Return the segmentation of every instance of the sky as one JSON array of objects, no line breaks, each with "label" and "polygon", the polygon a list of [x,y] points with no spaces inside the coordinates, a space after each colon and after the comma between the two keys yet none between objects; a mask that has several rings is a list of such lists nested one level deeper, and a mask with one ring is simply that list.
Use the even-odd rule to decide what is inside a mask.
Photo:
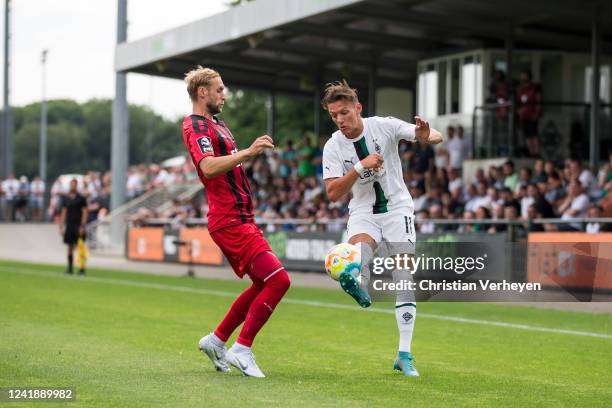
[{"label": "sky", "polygon": [[[70,98],[81,102],[94,98],[110,98],[114,97],[115,79],[113,67],[116,36],[117,0],[11,0],[10,97],[10,106],[20,106],[39,101],[42,97],[42,77],[41,54],[43,49],[48,49],[47,64],[47,99]],[[145,37],[226,10],[225,0],[174,0],[170,2],[158,0],[128,0],[128,41]],[[170,119],[180,117],[190,110],[191,106],[182,81],[128,73],[128,102],[150,106],[155,111]],[[0,5],[3,14],[0,20],[0,37],[4,40],[4,0]],[[4,64],[3,40],[0,44],[0,72]],[[0,92],[3,92],[3,81],[0,75]]]}]

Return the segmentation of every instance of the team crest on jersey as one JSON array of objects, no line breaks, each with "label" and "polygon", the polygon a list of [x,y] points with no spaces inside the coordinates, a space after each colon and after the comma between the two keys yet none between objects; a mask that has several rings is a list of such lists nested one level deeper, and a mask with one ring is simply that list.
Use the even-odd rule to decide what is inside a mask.
[{"label": "team crest on jersey", "polygon": [[210,139],[207,137],[201,137],[197,139],[197,141],[198,145],[202,153],[204,154],[213,152],[213,148],[211,144]]},{"label": "team crest on jersey", "polygon": [[381,150],[381,146],[377,143],[377,139],[373,139],[374,147],[375,145],[375,150],[377,154],[381,154],[382,148]]}]

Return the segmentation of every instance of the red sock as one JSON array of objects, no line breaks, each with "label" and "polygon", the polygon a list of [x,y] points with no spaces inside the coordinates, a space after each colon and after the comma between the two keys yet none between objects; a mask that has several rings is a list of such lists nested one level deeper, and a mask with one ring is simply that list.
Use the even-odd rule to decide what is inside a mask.
[{"label": "red sock", "polygon": [[257,334],[272,314],[276,306],[289,288],[290,284],[290,279],[288,273],[283,268],[269,277],[265,282],[264,288],[253,301],[246,317],[245,322],[236,342],[247,347],[251,347],[254,339]]},{"label": "red sock", "polygon": [[264,288],[264,282],[254,278],[253,284],[242,293],[233,303],[223,320],[216,329],[214,333],[218,338],[224,342],[226,342],[233,332],[245,319],[253,301]]}]

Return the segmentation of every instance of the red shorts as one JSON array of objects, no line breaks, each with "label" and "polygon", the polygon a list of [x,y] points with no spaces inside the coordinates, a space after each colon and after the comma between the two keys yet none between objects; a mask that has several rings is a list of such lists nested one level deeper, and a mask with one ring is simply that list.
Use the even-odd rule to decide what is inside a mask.
[{"label": "red shorts", "polygon": [[[272,252],[271,248],[256,224],[251,223],[235,225],[211,232],[211,236],[213,240],[219,247],[227,258],[236,274],[241,278],[246,274],[252,275],[252,266],[255,259],[261,252]],[[257,277],[261,279],[266,277]]]}]

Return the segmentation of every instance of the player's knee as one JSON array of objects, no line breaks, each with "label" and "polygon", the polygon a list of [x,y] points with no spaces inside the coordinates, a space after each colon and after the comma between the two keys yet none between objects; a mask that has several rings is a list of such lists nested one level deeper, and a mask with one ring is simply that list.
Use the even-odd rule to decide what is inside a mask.
[{"label": "player's knee", "polygon": [[271,276],[266,283],[272,287],[280,294],[284,295],[290,287],[291,283],[290,276],[284,268],[272,276]]}]

